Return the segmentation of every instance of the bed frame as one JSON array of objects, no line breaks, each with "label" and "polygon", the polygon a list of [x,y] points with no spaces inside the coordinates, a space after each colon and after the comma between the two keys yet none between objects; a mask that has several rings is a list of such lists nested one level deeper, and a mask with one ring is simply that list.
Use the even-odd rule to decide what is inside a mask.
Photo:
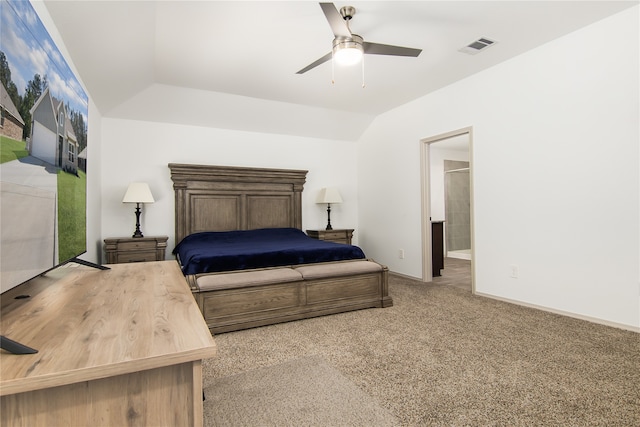
[{"label": "bed frame", "polygon": [[[212,333],[218,333],[329,314],[373,307],[388,307],[394,304],[388,293],[388,268],[371,260],[354,260],[298,266],[290,266],[185,276]],[[301,170],[252,168],[169,163],[175,194],[175,240],[176,244],[189,234],[206,231],[246,230],[273,227],[290,227],[302,229],[302,193],[307,171]]]}]

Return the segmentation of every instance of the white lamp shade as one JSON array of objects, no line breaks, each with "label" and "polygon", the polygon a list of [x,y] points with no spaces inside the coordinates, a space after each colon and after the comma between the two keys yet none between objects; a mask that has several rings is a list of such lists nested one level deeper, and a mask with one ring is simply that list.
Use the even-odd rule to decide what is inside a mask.
[{"label": "white lamp shade", "polygon": [[331,187],[327,188],[322,188],[318,194],[316,201],[316,203],[342,203],[343,201],[339,192],[337,189],[338,188]]},{"label": "white lamp shade", "polygon": [[154,199],[147,183],[138,182],[130,183],[122,201],[124,203],[154,203]]}]

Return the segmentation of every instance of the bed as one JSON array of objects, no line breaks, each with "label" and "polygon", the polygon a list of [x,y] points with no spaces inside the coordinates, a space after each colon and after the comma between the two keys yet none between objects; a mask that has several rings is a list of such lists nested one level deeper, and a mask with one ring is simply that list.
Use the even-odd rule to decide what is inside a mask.
[{"label": "bed", "polygon": [[[359,247],[312,239],[302,232],[302,193],[307,171],[301,170],[251,168],[170,163],[169,167],[175,194],[175,255],[211,332],[220,333],[360,309],[392,306],[393,302],[388,293],[388,267],[367,258]],[[232,240],[235,252],[223,246],[209,253],[210,244]],[[291,239],[290,247],[274,249],[269,247],[270,242]],[[311,245],[317,256],[307,258],[305,245]]]}]

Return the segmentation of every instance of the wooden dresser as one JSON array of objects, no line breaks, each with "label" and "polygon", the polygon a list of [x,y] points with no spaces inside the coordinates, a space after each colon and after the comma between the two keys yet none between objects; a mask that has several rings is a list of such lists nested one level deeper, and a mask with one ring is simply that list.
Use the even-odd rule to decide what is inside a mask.
[{"label": "wooden dresser", "polygon": [[[2,294],[1,334],[38,350],[37,354],[17,355],[0,351],[1,425],[46,426],[62,425],[159,426],[203,426],[202,360],[216,355],[216,345],[176,261],[161,261],[141,264],[112,264],[110,270],[100,270],[68,264]],[[19,295],[29,295],[29,298],[14,299]]]},{"label": "wooden dresser", "polygon": [[164,260],[168,237],[166,236],[158,236],[154,237],[128,238],[108,238],[104,240],[107,263],[112,264],[120,263],[139,262],[160,261]]},{"label": "wooden dresser", "polygon": [[320,230],[306,230],[307,235],[311,237],[316,239],[329,241],[346,244],[351,244],[354,229],[336,229],[328,230],[322,229]]}]

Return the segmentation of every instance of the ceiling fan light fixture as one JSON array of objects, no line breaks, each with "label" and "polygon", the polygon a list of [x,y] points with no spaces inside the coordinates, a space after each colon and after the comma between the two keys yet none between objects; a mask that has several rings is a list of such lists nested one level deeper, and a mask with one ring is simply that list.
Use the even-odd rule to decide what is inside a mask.
[{"label": "ceiling fan light fixture", "polygon": [[345,66],[355,65],[361,61],[364,53],[364,50],[362,44],[362,38],[356,35],[352,35],[352,38],[335,38],[333,45],[333,57],[338,65]]},{"label": "ceiling fan light fixture", "polygon": [[358,63],[362,63],[362,70],[364,76],[364,54],[400,56],[409,57],[416,57],[421,53],[422,49],[417,49],[377,43],[365,42],[361,36],[352,33],[349,24],[356,11],[354,7],[350,6],[341,7],[340,12],[333,3],[321,2],[320,6],[330,27],[335,38],[333,39],[332,50],[317,60],[298,71],[296,74],[302,74],[328,61],[331,61],[333,76],[333,70],[335,65],[354,65]]}]

